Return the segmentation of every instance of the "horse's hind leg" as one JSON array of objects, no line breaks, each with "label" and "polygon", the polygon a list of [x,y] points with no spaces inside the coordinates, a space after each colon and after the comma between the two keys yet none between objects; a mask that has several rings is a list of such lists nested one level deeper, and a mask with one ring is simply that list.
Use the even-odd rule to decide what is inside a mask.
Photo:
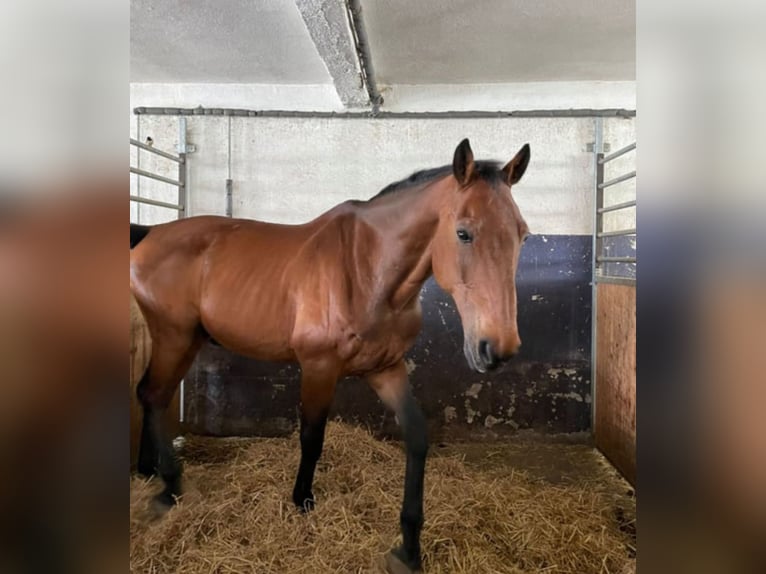
[{"label": "horse's hind leg", "polygon": [[[138,455],[137,469],[138,473],[148,478],[155,474],[157,462],[157,452],[155,444],[147,417],[144,416],[141,432]],[[148,384],[149,375],[147,371],[143,376],[137,387],[137,393]]]},{"label": "horse's hind leg", "polygon": [[312,487],[316,465],[321,455],[324,439],[326,423],[329,411],[334,395],[337,378],[337,372],[324,366],[302,362],[301,389],[301,417],[300,426],[301,460],[293,492],[293,502],[302,511],[309,511],[314,508],[315,502]]},{"label": "horse's hind leg", "polygon": [[138,386],[137,393],[144,412],[141,442],[141,450],[139,454],[140,469],[143,474],[153,474],[154,468],[166,485],[158,496],[157,500],[167,506],[172,506],[181,489],[181,466],[175,455],[171,440],[165,427],[168,407],[182,378],[191,364],[202,342],[201,336],[196,333],[192,335],[180,334],[153,336],[152,358],[146,374]]}]

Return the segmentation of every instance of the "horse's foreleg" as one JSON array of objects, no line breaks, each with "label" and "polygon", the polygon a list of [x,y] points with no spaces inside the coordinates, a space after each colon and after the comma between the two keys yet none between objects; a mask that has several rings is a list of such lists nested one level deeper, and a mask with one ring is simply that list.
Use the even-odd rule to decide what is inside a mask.
[{"label": "horse's foreleg", "polygon": [[166,429],[167,409],[183,376],[191,364],[201,343],[199,337],[164,336],[154,338],[152,356],[147,372],[137,388],[138,397],[143,409],[143,420],[139,469],[144,474],[153,474],[155,468],[165,485],[163,490],[157,497],[157,501],[166,506],[172,506],[181,491],[181,466],[175,454],[171,439]]},{"label": "horse's foreleg", "polygon": [[388,570],[393,574],[406,574],[418,572],[421,566],[420,535],[423,523],[423,500],[425,464],[428,448],[426,420],[419,406],[411,393],[406,369],[403,362],[385,371],[368,377],[370,384],[385,405],[395,413],[402,428],[406,449],[406,463],[404,496],[400,519],[403,542],[402,546],[393,550],[386,558]]},{"label": "horse's foreleg", "polygon": [[301,415],[300,426],[301,460],[293,492],[293,501],[298,508],[303,511],[309,511],[314,508],[315,502],[312,488],[315,469],[322,452],[327,418],[334,395],[335,387],[337,380],[337,373],[332,370],[324,368],[308,363],[302,363],[301,390]]}]

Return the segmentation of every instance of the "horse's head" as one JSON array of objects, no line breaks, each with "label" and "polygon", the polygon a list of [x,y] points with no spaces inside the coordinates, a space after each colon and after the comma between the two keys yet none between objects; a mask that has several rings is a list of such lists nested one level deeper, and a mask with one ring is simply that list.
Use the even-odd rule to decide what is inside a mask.
[{"label": "horse's head", "polygon": [[516,354],[521,344],[517,323],[517,307],[515,277],[520,250],[528,234],[528,227],[511,195],[511,186],[519,181],[526,170],[530,157],[530,145],[524,145],[514,158],[503,167],[498,164],[475,161],[467,138],[456,149],[453,162],[453,177],[448,178],[453,185],[441,210],[439,224],[433,243],[432,260],[433,273],[439,285],[452,296],[457,306],[464,329],[464,352],[471,369],[481,372],[494,368],[501,362]]}]

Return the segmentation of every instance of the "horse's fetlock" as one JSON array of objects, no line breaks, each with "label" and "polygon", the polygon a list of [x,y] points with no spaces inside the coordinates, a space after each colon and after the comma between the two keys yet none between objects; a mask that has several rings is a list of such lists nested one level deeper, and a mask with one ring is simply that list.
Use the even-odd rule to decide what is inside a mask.
[{"label": "horse's fetlock", "polygon": [[424,521],[424,517],[422,511],[414,510],[403,509],[400,514],[400,520],[402,524],[412,528],[420,529],[423,525]]}]

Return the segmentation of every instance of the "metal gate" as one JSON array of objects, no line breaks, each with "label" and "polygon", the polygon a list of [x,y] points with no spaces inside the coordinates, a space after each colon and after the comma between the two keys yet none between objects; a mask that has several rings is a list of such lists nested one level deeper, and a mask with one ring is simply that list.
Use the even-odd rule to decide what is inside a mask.
[{"label": "metal gate", "polygon": [[636,150],[636,142],[629,144],[608,155],[603,154],[602,122],[599,118],[596,122],[594,201],[593,264],[592,366],[593,428],[596,445],[630,482],[635,484],[636,467],[636,300],[637,230],[635,212],[637,201],[635,186],[625,185],[636,178],[635,156],[627,155]]},{"label": "metal gate", "polygon": [[181,118],[179,125],[179,154],[174,154],[154,148],[152,144],[141,142],[130,137],[130,145],[139,149],[137,158],[140,164],[140,154],[142,150],[176,163],[178,166],[176,179],[142,169],[138,166],[130,166],[130,173],[164,183],[178,188],[177,202],[173,203],[131,194],[130,201],[141,204],[145,204],[177,211],[179,220],[187,215],[187,204],[188,194],[187,183],[186,146],[186,123],[185,118]]}]

